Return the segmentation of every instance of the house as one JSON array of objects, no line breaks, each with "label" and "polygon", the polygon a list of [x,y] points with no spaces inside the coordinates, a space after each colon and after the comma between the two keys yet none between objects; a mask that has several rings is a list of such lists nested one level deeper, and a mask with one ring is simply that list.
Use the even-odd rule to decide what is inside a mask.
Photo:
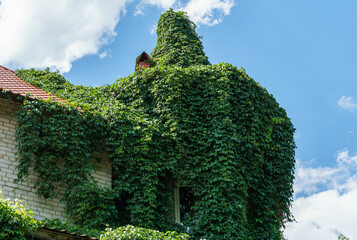
[{"label": "house", "polygon": [[[51,219],[57,218],[63,221],[67,220],[66,209],[66,204],[62,200],[64,192],[64,187],[57,187],[57,194],[55,197],[46,199],[36,194],[36,190],[34,183],[39,175],[32,170],[26,182],[15,183],[18,171],[17,168],[18,162],[16,159],[16,128],[17,124],[16,117],[16,113],[26,96],[33,98],[39,98],[45,100],[51,98],[56,102],[66,103],[66,101],[53,95],[48,93],[41,89],[25,82],[15,75],[14,71],[0,65],[0,161],[0,188],[4,197],[11,199],[18,199],[24,204],[26,208],[32,211],[35,219],[42,220],[46,218]],[[112,183],[111,166],[107,159],[103,159],[100,163],[95,163],[97,166],[92,175],[101,186],[106,186],[110,187]],[[39,233],[38,239],[46,239],[44,236],[53,236],[47,239],[75,239],[75,236],[65,232],[54,229],[47,229],[44,227]],[[53,237],[61,234],[65,237]]]},{"label": "house", "polygon": [[[29,82],[37,82],[45,89],[74,102],[76,106],[62,107],[65,101],[22,81],[9,69],[0,67],[0,186],[5,197],[21,199],[34,214],[35,219],[51,218],[68,219],[66,211],[80,224],[100,229],[105,222],[110,226],[131,224],[136,226],[158,230],[187,232],[195,239],[281,239],[284,222],[293,220],[290,210],[295,159],[294,128],[284,109],[280,107],[273,96],[246,74],[245,70],[226,63],[211,65],[206,57],[200,40],[194,29],[194,25],[183,12],[176,13],[169,9],[159,20],[158,43],[151,57],[144,52],[136,60],[136,72],[109,85],[95,88],[71,85],[59,74],[48,71],[22,70],[17,73]],[[43,229],[44,240],[60,234],[60,229]],[[27,95],[31,98],[48,99],[52,97],[54,102],[23,100]],[[15,183],[17,173],[25,175],[27,182]],[[57,194],[54,198],[41,198],[36,193],[42,193],[44,197],[51,196],[54,188]],[[25,164],[17,172],[18,161]],[[30,171],[33,163],[37,171]],[[57,182],[62,182],[64,187],[57,186]],[[149,66],[153,69],[139,71]]]},{"label": "house", "polygon": [[[62,105],[65,101],[22,81],[9,69],[0,66],[0,186],[5,197],[21,199],[34,214],[36,219],[51,218],[67,219],[66,211],[80,224],[100,229],[105,222],[110,226],[130,224],[156,230],[188,232],[193,239],[281,239],[284,222],[293,220],[290,210],[293,188],[295,156],[294,127],[286,112],[269,92],[250,77],[245,71],[227,63],[210,64],[194,25],[183,12],[174,12],[171,8],[161,16],[158,25],[158,40],[151,57],[144,52],[136,60],[136,72],[109,85],[95,88],[71,85],[59,74],[48,71],[22,70],[17,73],[26,81],[39,83],[43,88],[76,104],[68,107]],[[25,99],[27,94],[31,98],[48,99],[52,97],[54,102],[33,101]],[[25,175],[25,182],[14,183],[18,173]],[[59,230],[44,229],[50,236],[59,234]],[[58,195],[47,199],[37,196],[51,197],[54,188]],[[33,164],[37,172],[30,171]],[[149,66],[153,69],[139,71]]]}]

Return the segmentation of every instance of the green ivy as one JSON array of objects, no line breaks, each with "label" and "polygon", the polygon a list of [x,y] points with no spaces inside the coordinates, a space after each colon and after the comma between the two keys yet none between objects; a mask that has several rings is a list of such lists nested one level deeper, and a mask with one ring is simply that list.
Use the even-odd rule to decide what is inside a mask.
[{"label": "green ivy", "polygon": [[58,219],[43,219],[45,220],[41,221],[41,225],[45,226],[47,228],[53,228],[59,230],[64,230],[67,232],[71,233],[75,233],[79,236],[80,235],[86,235],[89,237],[93,238],[97,238],[99,239],[101,234],[105,232],[104,230],[100,231],[96,229],[86,227],[75,225],[69,221],[65,222],[62,221]]},{"label": "green ivy", "polygon": [[338,237],[338,240],[349,240],[349,238],[348,238],[341,233],[340,233]]},{"label": "green ivy", "polygon": [[32,218],[32,212],[28,210],[16,200],[14,202],[4,198],[0,189],[0,238],[5,240],[9,239],[16,240],[23,240],[31,238],[31,232],[36,230],[38,226],[38,222]]},{"label": "green ivy", "polygon": [[136,227],[129,225],[115,229],[107,229],[104,231],[99,231],[95,229],[86,228],[74,225],[69,222],[63,222],[58,219],[45,219],[40,222],[36,220],[32,217],[32,212],[28,210],[16,200],[13,202],[4,198],[0,190],[0,239],[6,240],[10,239],[15,240],[22,240],[33,239],[33,233],[42,225],[46,226],[46,228],[54,228],[58,230],[65,230],[68,232],[75,233],[78,235],[85,235],[103,240],[130,239],[136,239],[140,240],[149,239],[165,240],[188,239],[190,237],[186,234],[180,234],[170,231],[164,233],[154,230]]},{"label": "green ivy", "polygon": [[[51,101],[25,100],[18,114],[17,140],[18,144],[19,180],[25,179],[32,164],[40,175],[36,184],[39,194],[45,197],[54,197],[56,184],[64,184],[67,188],[64,199],[67,204],[69,213],[76,222],[93,227],[103,228],[104,224],[116,226],[129,224],[164,231],[170,230],[186,231],[195,239],[281,239],[284,223],[291,220],[290,206],[293,192],[292,187],[295,160],[294,128],[284,109],[280,107],[272,95],[246,74],[244,70],[225,63],[214,65],[209,64],[202,49],[202,44],[194,30],[194,26],[184,13],[169,10],[160,17],[158,29],[158,43],[153,53],[154,67],[140,70],[125,78],[119,79],[113,84],[95,88],[72,85],[58,73],[31,69],[17,71],[18,76],[26,81],[67,100],[70,104],[64,105]],[[194,193],[194,206],[183,226],[175,223],[173,217],[173,191],[170,186],[175,182],[191,187]],[[103,154],[110,159],[113,169],[113,188],[101,188],[91,176],[94,166],[93,161],[99,160]]]},{"label": "green ivy", "polygon": [[136,227],[129,225],[121,227],[120,227],[116,229],[107,229],[105,233],[103,233],[100,237],[101,240],[133,240],[131,239],[140,240],[181,240],[190,239],[188,235],[186,234],[178,234],[175,232],[168,231],[166,232],[165,233],[149,229]]},{"label": "green ivy", "polygon": [[186,67],[193,65],[210,65],[208,59],[205,55],[201,41],[195,30],[196,26],[187,16],[185,12],[175,12],[171,9],[162,14],[157,25],[157,44],[152,53],[153,61],[160,65]]}]

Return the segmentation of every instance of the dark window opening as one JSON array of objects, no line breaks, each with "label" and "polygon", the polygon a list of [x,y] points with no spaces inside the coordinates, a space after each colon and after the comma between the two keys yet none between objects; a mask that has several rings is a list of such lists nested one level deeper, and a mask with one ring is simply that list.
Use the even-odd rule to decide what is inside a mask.
[{"label": "dark window opening", "polygon": [[175,216],[176,222],[182,224],[186,219],[187,221],[187,217],[191,211],[192,207],[194,204],[194,192],[192,188],[184,186],[175,186],[174,202],[175,204]]},{"label": "dark window opening", "polygon": [[191,211],[191,207],[193,206],[194,202],[194,194],[192,188],[188,187],[179,187],[179,197],[180,215],[180,222],[182,222],[186,219],[188,215]]}]

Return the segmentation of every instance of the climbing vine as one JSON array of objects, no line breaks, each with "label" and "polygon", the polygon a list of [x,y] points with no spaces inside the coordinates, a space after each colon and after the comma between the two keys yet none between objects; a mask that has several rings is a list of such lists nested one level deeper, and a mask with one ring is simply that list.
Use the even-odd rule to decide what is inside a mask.
[{"label": "climbing vine", "polygon": [[[184,13],[169,10],[160,17],[158,29],[158,44],[152,53],[155,67],[139,70],[127,77],[117,80],[114,84],[95,88],[72,85],[58,73],[31,69],[17,71],[18,76],[26,81],[67,100],[69,104],[61,104],[53,101],[25,100],[18,114],[18,127],[17,131],[19,170],[19,180],[25,179],[31,166],[40,174],[36,186],[40,195],[50,197],[54,195],[57,183],[66,185],[65,199],[69,211],[76,221],[85,225],[100,227],[105,223],[115,226],[130,224],[152,229],[186,231],[195,239],[281,239],[283,223],[292,219],[289,208],[291,203],[294,166],[294,128],[284,109],[280,107],[272,95],[247,75],[245,71],[228,64],[210,65],[202,49],[202,44],[194,30],[194,26]],[[173,191],[172,186],[175,182],[190,187],[194,195],[194,204],[183,226],[173,222]],[[113,169],[113,188],[103,188],[91,177],[95,164],[104,155],[110,159]]]},{"label": "climbing vine", "polygon": [[162,14],[159,20],[157,28],[157,44],[152,53],[153,61],[160,65],[186,67],[193,65],[208,65],[210,64],[203,50],[202,42],[201,41],[195,30],[196,26],[187,16],[185,12],[180,12],[176,13],[171,9],[164,14]]}]

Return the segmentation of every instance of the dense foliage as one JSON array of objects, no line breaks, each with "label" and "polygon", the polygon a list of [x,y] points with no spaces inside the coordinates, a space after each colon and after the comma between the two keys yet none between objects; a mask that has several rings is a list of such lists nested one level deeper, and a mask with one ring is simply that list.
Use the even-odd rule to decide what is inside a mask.
[{"label": "dense foliage", "polygon": [[0,189],[0,238],[5,240],[9,239],[16,240],[23,240],[28,239],[25,237],[29,237],[32,231],[37,229],[38,225],[37,221],[32,218],[32,213],[28,210],[22,205],[17,201],[13,202],[4,198]]},{"label": "dense foliage", "polygon": [[84,234],[90,237],[95,237],[102,240],[136,239],[141,240],[149,239],[156,240],[168,240],[189,239],[188,234],[177,234],[179,233],[169,231],[164,233],[154,230],[131,226],[131,225],[120,227],[116,229],[106,229],[105,231],[101,231],[81,227],[71,224],[68,222],[64,223],[56,219],[46,219],[40,222],[36,220],[32,217],[32,212],[27,209],[17,201],[13,202],[3,198],[1,191],[0,192],[0,240],[22,240],[33,239],[33,232],[37,230],[41,225],[45,225],[48,228],[54,228],[60,230],[64,229],[68,232],[74,232],[78,235]]},{"label": "dense foliage", "polygon": [[[39,194],[45,197],[53,196],[56,184],[62,183],[67,185],[65,197],[69,212],[76,221],[87,226],[102,227],[104,222],[114,226],[130,224],[165,231],[169,230],[188,231],[193,238],[220,239],[281,239],[283,223],[292,219],[289,208],[291,203],[294,165],[294,128],[285,112],[268,92],[241,70],[229,64],[209,65],[194,27],[184,14],[169,10],[160,18],[158,30],[158,44],[153,53],[154,67],[137,71],[128,77],[117,80],[114,84],[95,88],[72,85],[59,74],[48,71],[21,70],[16,73],[23,79],[69,101],[67,107],[51,101],[26,100],[18,114],[17,142],[18,140],[19,180],[25,179],[32,163],[40,174],[37,184]],[[173,187],[176,182],[194,189],[194,204],[183,226],[174,223],[172,206]],[[113,168],[113,188],[101,188],[91,176],[95,163],[104,155],[111,160]]]},{"label": "dense foliage", "polygon": [[[99,159],[102,142],[101,130],[103,122],[102,119],[88,112],[80,111],[76,108],[70,106],[64,107],[55,102],[28,101],[24,101],[21,111],[17,115],[19,127],[17,129],[18,151],[18,155],[20,162],[18,166],[19,171],[18,180],[24,180],[28,175],[30,166],[34,166],[34,170],[40,174],[40,176],[35,184],[38,194],[46,198],[54,196],[56,184],[63,183],[72,187],[66,188],[65,199],[68,207],[68,211],[77,221],[89,226],[98,227],[104,222],[108,223],[113,217],[110,213],[115,213],[113,189],[100,187],[91,176],[94,166],[95,161]],[[96,212],[96,218],[92,220],[93,212]]]},{"label": "dense foliage", "polygon": [[149,229],[136,227],[129,225],[126,226],[117,228],[118,229],[111,230],[113,229],[107,229],[105,233],[103,233],[100,237],[101,240],[153,240],[151,239],[160,240],[182,240],[189,239],[189,236],[186,234],[178,234],[175,232],[171,232],[169,231],[165,232],[165,233]]},{"label": "dense foliage", "polygon": [[161,15],[159,20],[157,30],[157,44],[152,53],[153,60],[158,64],[173,67],[173,66],[186,67],[193,65],[208,65],[210,64],[203,50],[202,44],[195,30],[195,24],[190,20],[184,12],[180,12],[176,13],[172,9]]},{"label": "dense foliage", "polygon": [[100,238],[100,234],[104,233],[104,230],[98,230],[94,228],[90,228],[83,226],[79,225],[75,225],[68,220],[69,221],[64,222],[58,219],[45,219],[40,222],[41,226],[45,226],[46,229],[50,228],[60,230],[64,230],[67,232],[72,233],[76,233],[78,236],[83,235],[94,238]]}]

